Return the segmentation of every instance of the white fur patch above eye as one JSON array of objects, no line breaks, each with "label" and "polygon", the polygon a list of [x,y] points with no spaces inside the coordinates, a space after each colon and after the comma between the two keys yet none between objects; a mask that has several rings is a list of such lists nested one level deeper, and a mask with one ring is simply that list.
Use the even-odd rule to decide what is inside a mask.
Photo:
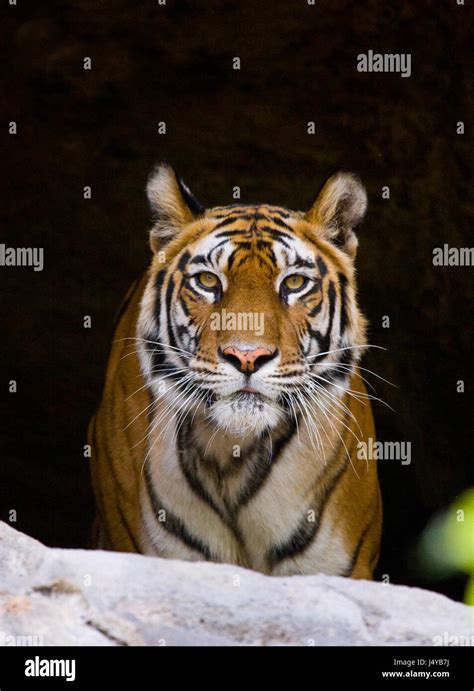
[{"label": "white fur patch above eye", "polygon": [[[295,236],[294,238],[285,238],[285,242],[289,247],[284,246],[277,242],[273,242],[272,249],[276,259],[277,265],[281,272],[280,279],[290,273],[289,267],[296,262],[297,258],[311,263],[315,263],[316,259],[314,250],[310,247],[308,243]],[[300,272],[293,268],[292,273],[298,273]]]}]

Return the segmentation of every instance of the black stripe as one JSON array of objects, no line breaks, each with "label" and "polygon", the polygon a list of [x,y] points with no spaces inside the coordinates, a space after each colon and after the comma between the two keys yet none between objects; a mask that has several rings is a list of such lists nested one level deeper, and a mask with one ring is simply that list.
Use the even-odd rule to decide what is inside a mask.
[{"label": "black stripe", "polygon": [[309,545],[314,539],[319,527],[316,522],[310,522],[307,517],[302,519],[299,525],[286,542],[271,549],[268,555],[268,561],[271,568],[275,566],[282,560],[301,554]]},{"label": "black stripe", "polygon": [[293,230],[291,226],[284,222],[281,218],[277,216],[272,216],[272,221],[279,226],[293,232]]},{"label": "black stripe", "polygon": [[185,301],[182,295],[180,295],[179,300],[181,306],[183,311],[186,316],[189,316],[189,310]]},{"label": "black stripe", "polygon": [[279,207],[273,207],[269,210],[273,217],[274,214],[280,218],[291,218],[291,214],[287,211]]},{"label": "black stripe", "polygon": [[216,238],[229,238],[234,236],[239,235],[245,234],[246,231],[241,229],[236,229],[238,230],[229,230],[220,232],[215,235]]},{"label": "black stripe", "polygon": [[298,526],[286,542],[273,548],[269,551],[268,558],[269,563],[272,568],[282,560],[293,557],[305,551],[314,541],[320,529],[324,512],[330,498],[345,470],[347,466],[347,459],[344,464],[338,468],[330,483],[325,489],[321,498],[322,503],[318,507],[319,511],[316,515],[314,522],[310,522],[307,516],[303,517]]},{"label": "black stripe", "polygon": [[335,302],[336,294],[334,284],[330,280],[328,288],[329,312],[329,322],[327,330],[325,335],[323,335],[318,331],[312,333],[316,337],[318,344],[320,348],[320,352],[327,352],[330,347],[331,336],[334,316],[335,308]]},{"label": "black stripe", "polygon": [[275,267],[277,263],[277,262],[275,254],[273,250],[274,249],[270,247],[267,251],[267,254],[270,260]]},{"label": "black stripe", "polygon": [[188,188],[181,178],[176,176],[180,191],[188,207],[195,216],[204,214],[205,209],[193,194]]},{"label": "black stripe", "polygon": [[[178,435],[178,443],[177,448],[180,467],[187,482],[191,490],[212,509],[233,534],[237,542],[242,545],[243,543],[241,532],[235,520],[235,516],[233,508],[224,500],[225,506],[229,514],[227,514],[216,505],[212,497],[201,481],[198,474],[198,465],[205,466],[208,459],[200,456],[200,448],[196,445],[186,446],[186,441],[191,439],[191,425],[189,418],[181,425]],[[209,465],[215,474],[219,475],[219,465],[211,460],[207,465],[207,469],[209,472]]]},{"label": "black stripe", "polygon": [[169,344],[171,348],[178,358],[185,364],[178,347],[174,333],[172,323],[170,312],[170,308],[172,303],[175,284],[173,276],[169,276],[168,285],[166,291],[166,304],[167,324],[168,338]]},{"label": "black stripe", "polygon": [[[247,207],[240,205],[235,204],[233,205],[229,205],[225,207],[216,207],[213,213],[212,212],[211,220],[221,219],[228,218],[231,214],[233,218],[237,218],[240,213],[244,213]],[[220,208],[224,211],[221,213],[217,213]]]},{"label": "black stripe", "polygon": [[165,347],[155,343],[160,340],[161,308],[161,294],[167,270],[163,269],[156,275],[155,282],[155,289],[156,293],[155,298],[154,313],[156,325],[156,334],[154,333],[147,334],[145,337],[147,341],[152,341],[145,344],[146,349],[150,352],[152,351],[151,360],[151,364],[154,371],[160,370],[167,361],[164,351]]},{"label": "black stripe", "polygon": [[290,268],[308,268],[312,269],[315,268],[315,264],[312,262],[308,260],[299,257],[296,262],[292,263]]},{"label": "black stripe", "polygon": [[316,279],[311,286],[304,294],[300,295],[300,299],[306,299],[315,293],[321,291],[321,284],[319,280],[320,279]]},{"label": "black stripe", "polygon": [[183,271],[190,258],[190,252],[186,250],[181,256],[178,262],[177,266],[178,270]]},{"label": "black stripe", "polygon": [[292,217],[292,214],[282,208],[278,207],[274,208],[272,208],[271,211],[272,215],[274,214],[280,218],[286,218],[288,219]]},{"label": "black stripe", "polygon": [[274,224],[291,232],[292,228],[284,221],[282,217],[285,214],[281,213],[270,212],[269,214],[263,214],[259,212],[252,212],[252,207],[249,207],[241,212],[235,211],[232,216],[226,217],[215,226],[214,230],[237,221],[252,221],[256,222],[261,221],[266,221]]},{"label": "black stripe", "polygon": [[210,549],[201,540],[190,533],[182,520],[170,512],[159,498],[155,491],[147,462],[145,465],[145,482],[148,495],[155,517],[157,517],[162,510],[165,514],[165,520],[156,522],[168,532],[180,540],[189,547],[194,550],[199,552],[207,561],[212,559]]},{"label": "black stripe", "polygon": [[[334,473],[325,484],[320,494],[316,499],[317,509],[317,513],[314,522],[308,521],[307,515],[303,517],[296,529],[289,538],[282,544],[274,546],[268,553],[267,558],[269,563],[272,568],[278,563],[283,560],[295,556],[304,552],[315,539],[321,526],[324,512],[333,493],[348,465],[349,461],[346,453],[344,460],[341,466],[337,467]],[[341,439],[328,464],[331,465],[332,461],[336,459],[343,445],[345,435],[343,434]],[[345,425],[348,416],[346,412],[344,423]]]},{"label": "black stripe", "polygon": [[292,230],[288,224],[284,222],[282,218],[277,215],[274,215],[271,211],[269,215],[265,215],[257,212],[254,216],[255,220],[259,221],[260,220],[266,220],[274,223],[277,225],[286,229]]},{"label": "black stripe", "polygon": [[183,342],[184,338],[187,337],[191,337],[190,331],[189,329],[189,325],[178,325],[177,328],[177,335],[180,341]]},{"label": "black stripe", "polygon": [[284,239],[280,236],[276,236],[272,238],[274,242],[277,242],[282,245],[287,249],[291,249],[291,245]]},{"label": "black stripe", "polygon": [[208,261],[210,262],[212,258],[212,254],[220,247],[225,244],[228,243],[228,239],[223,239],[213,247],[210,251],[207,256]]},{"label": "black stripe", "polygon": [[274,465],[278,460],[285,448],[294,436],[296,429],[295,421],[291,419],[287,430],[273,445],[272,454],[271,458],[268,458],[268,450],[265,444],[262,444],[257,457],[257,462],[255,465],[254,470],[249,481],[240,491],[237,497],[236,503],[239,509],[247,504],[263,486],[268,478]]},{"label": "black stripe", "polygon": [[[216,230],[220,228],[231,224],[240,220],[241,220],[241,217],[237,215],[232,215],[232,216],[224,218],[224,220],[220,221],[212,230]],[[218,237],[222,236],[222,234],[217,234]],[[237,231],[240,232],[242,231]]]},{"label": "black stripe", "polygon": [[326,275],[328,271],[327,266],[322,257],[318,256],[317,259],[317,263],[320,274],[321,279],[322,278]]},{"label": "black stripe", "polygon": [[203,255],[197,255],[191,259],[189,263],[193,264],[196,263],[205,263],[206,261],[206,257]]},{"label": "black stripe", "polygon": [[260,225],[259,228],[260,231],[273,235],[276,237],[282,237],[288,239],[294,239],[294,234],[291,227],[288,232],[274,227],[270,225]]},{"label": "black stripe", "polygon": [[348,349],[343,351],[340,355],[338,359],[338,364],[351,365],[353,364],[355,356],[356,351],[352,349]]},{"label": "black stripe", "polygon": [[341,575],[346,576],[351,576],[356,564],[363,544],[369,530],[372,525],[373,520],[374,516],[372,515],[370,520],[364,529],[361,535],[354,551],[351,557],[349,564]]},{"label": "black stripe", "polygon": [[256,241],[255,245],[257,249],[263,252],[267,252],[271,251],[271,242],[260,238]]},{"label": "black stripe", "polygon": [[227,265],[227,270],[230,271],[234,263],[238,249],[236,249],[229,255]]},{"label": "black stripe", "polygon": [[138,544],[125,516],[120,501],[118,503],[118,510],[120,518],[122,525],[127,533],[135,551],[140,554],[142,551]]},{"label": "black stripe", "polygon": [[246,210],[245,208],[243,213],[239,213],[236,217],[236,220],[250,221],[254,221],[255,219],[255,214],[252,210],[252,207],[248,207]]},{"label": "black stripe", "polygon": [[157,343],[159,336],[155,336],[155,334],[146,334],[145,337],[146,341],[145,346],[146,350],[150,353],[151,361],[151,368],[153,372],[158,372],[165,366],[173,364],[166,359],[166,353],[163,346],[162,346]]},{"label": "black stripe", "polygon": [[311,318],[313,318],[321,311],[323,303],[323,302],[322,298],[319,303],[314,307],[311,309],[308,316]]},{"label": "black stripe", "polygon": [[341,273],[338,273],[340,288],[340,336],[342,336],[345,330],[347,323],[347,285],[348,281],[345,275]]},{"label": "black stripe", "polygon": [[[98,516],[99,526],[99,536],[101,531],[102,531],[108,544],[111,542],[106,529],[106,522],[104,519],[106,512],[102,510],[104,503],[104,498],[103,489],[100,483],[97,483],[94,488],[94,491],[96,495],[96,502],[95,503]],[[90,439],[87,440],[91,442],[92,457],[91,462],[94,457],[94,453],[98,453],[99,448],[97,440],[96,419],[96,413],[89,428],[88,434],[91,434]],[[97,497],[98,493],[99,497]]]},{"label": "black stripe", "polygon": [[[249,241],[240,241],[239,239],[238,244],[238,249],[240,250],[244,249],[245,250],[251,250],[252,246],[252,243]],[[243,259],[245,259],[249,258],[248,256]]]},{"label": "black stripe", "polygon": [[283,239],[294,240],[294,235],[290,232],[284,232],[281,230],[266,225],[261,227],[260,225],[259,230],[266,233],[270,235],[275,239]]},{"label": "black stripe", "polygon": [[178,457],[181,469],[189,486],[196,495],[203,501],[227,524],[227,518],[213,500],[211,496],[198,477],[196,451],[193,447],[186,446],[186,440],[190,440],[191,426],[188,420],[180,426],[178,437]]}]

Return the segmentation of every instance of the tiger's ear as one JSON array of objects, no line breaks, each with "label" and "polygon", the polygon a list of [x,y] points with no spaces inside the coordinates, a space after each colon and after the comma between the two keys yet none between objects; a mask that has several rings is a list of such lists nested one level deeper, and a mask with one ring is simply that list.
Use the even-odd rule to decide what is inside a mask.
[{"label": "tiger's ear", "polygon": [[363,220],[367,207],[367,194],[358,177],[352,174],[340,172],[329,178],[311,207],[305,215],[306,221],[319,225],[322,236],[343,250],[354,259],[356,253],[358,242],[353,229]]},{"label": "tiger's ear", "polygon": [[150,242],[153,252],[157,250],[176,235],[183,226],[191,222],[204,212],[204,209],[181,179],[177,176],[173,168],[166,163],[162,163],[157,166],[149,177],[146,189],[148,197],[154,217],[154,224],[150,236]]}]

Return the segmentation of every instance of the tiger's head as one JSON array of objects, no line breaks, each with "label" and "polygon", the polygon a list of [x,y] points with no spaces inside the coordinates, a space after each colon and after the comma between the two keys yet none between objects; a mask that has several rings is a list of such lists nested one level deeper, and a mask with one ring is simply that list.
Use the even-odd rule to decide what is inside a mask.
[{"label": "tiger's head", "polygon": [[221,433],[252,438],[277,427],[286,416],[306,416],[309,410],[323,407],[344,394],[365,345],[365,320],[357,306],[354,268],[357,240],[354,230],[365,214],[367,203],[366,192],[356,176],[340,172],[329,179],[307,213],[266,204],[221,206],[205,210],[171,168],[162,163],[151,176],[146,190],[155,216],[150,242],[153,255],[138,322],[139,357],[144,378],[156,402],[161,399],[177,418],[191,411],[202,416]]}]

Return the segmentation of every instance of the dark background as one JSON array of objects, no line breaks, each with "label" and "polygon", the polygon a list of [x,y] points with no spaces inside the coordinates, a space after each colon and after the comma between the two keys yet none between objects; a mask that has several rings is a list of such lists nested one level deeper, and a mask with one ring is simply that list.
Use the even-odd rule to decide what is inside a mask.
[{"label": "dark background", "polygon": [[[469,377],[472,354],[472,267],[433,267],[432,250],[439,245],[471,246],[474,203],[469,153],[473,106],[470,10],[451,1],[391,3],[317,0],[315,7],[305,1],[168,0],[166,5],[128,0],[48,2],[22,0],[16,8],[3,3],[2,67],[6,82],[3,103],[2,243],[45,248],[45,269],[0,268],[3,296],[1,352],[1,519],[8,520],[10,508],[18,511],[15,527],[53,546],[86,546],[93,510],[87,461],[83,456],[86,425],[99,399],[115,314],[129,285],[148,262],[147,231],[150,219],[143,186],[154,162],[165,159],[172,163],[205,205],[232,203],[232,187],[239,184],[243,202],[267,201],[301,209],[308,206],[328,176],[341,168],[359,173],[369,192],[369,215],[359,232],[360,246],[358,260],[361,304],[371,323],[370,342],[387,347],[387,351],[371,350],[362,364],[398,385],[397,390],[374,379],[378,394],[397,411],[374,405],[379,440],[412,441],[412,465],[382,460],[380,472],[385,508],[384,542],[378,577],[388,573],[392,582],[426,585],[461,598],[464,579],[430,584],[415,567],[412,551],[426,520],[472,482],[471,431],[472,384]],[[356,72],[357,54],[368,51],[412,54],[412,76]],[[10,379],[18,380],[18,393],[6,394]],[[466,135],[456,135],[456,122],[465,121]],[[18,135],[7,134],[10,120],[18,123]],[[316,121],[316,135],[307,135],[307,121]],[[83,200],[83,186],[92,186],[92,200]],[[455,393],[458,379],[465,379],[466,393]],[[232,70],[232,57],[241,57],[241,71]],[[82,70],[85,56],[92,57],[92,71]],[[167,135],[156,133],[159,121],[166,121]],[[391,198],[383,201],[380,188],[390,186]],[[83,329],[84,314],[92,317],[92,329]],[[382,328],[382,316],[390,316],[390,329]]]}]

